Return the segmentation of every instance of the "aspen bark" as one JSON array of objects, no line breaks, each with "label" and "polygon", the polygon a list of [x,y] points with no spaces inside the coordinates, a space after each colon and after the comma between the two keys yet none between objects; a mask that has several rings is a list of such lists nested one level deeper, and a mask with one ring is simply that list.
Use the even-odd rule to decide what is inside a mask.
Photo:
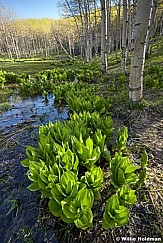
[{"label": "aspen bark", "polygon": [[127,39],[128,23],[128,0],[124,0],[123,3],[123,25],[122,40],[122,52],[121,67],[122,73],[125,74],[126,72],[126,59],[127,55],[126,51],[127,43]]},{"label": "aspen bark", "polygon": [[110,54],[111,50],[111,0],[107,0],[107,54]]},{"label": "aspen bark", "polygon": [[97,18],[97,11],[96,0],[94,0],[94,41],[95,39],[94,44],[95,52],[95,56],[97,56],[98,52],[98,33]]},{"label": "aspen bark", "polygon": [[151,19],[150,23],[148,36],[147,36],[146,51],[147,57],[148,55],[150,40],[153,35],[154,25],[154,21],[156,13],[156,11],[158,4],[158,0],[153,0],[153,4],[151,12]]},{"label": "aspen bark", "polygon": [[132,40],[131,59],[130,74],[129,93],[129,97],[133,102],[141,100],[143,96],[143,77],[145,58],[146,42],[148,34],[148,27],[150,24],[151,12],[152,0],[137,0],[137,6],[136,17],[135,22],[134,37]]},{"label": "aspen bark", "polygon": [[107,15],[106,4],[106,0],[101,0],[101,57],[102,63],[101,70],[105,72],[107,69]]},{"label": "aspen bark", "polygon": [[85,0],[84,1],[84,14],[85,30],[85,36],[86,44],[85,48],[86,52],[86,61],[89,62],[90,60],[90,48],[89,33],[89,18],[88,13],[89,15],[88,6],[88,2]]},{"label": "aspen bark", "polygon": [[121,39],[120,35],[121,37],[120,28],[120,14],[121,4],[121,0],[118,0],[117,13],[117,23],[116,38],[116,60],[117,58],[118,50],[120,46]]}]

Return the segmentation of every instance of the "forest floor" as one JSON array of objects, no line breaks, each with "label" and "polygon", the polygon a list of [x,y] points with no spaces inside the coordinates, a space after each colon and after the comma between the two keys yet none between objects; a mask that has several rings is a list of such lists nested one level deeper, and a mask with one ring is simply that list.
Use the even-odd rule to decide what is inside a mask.
[{"label": "forest floor", "polygon": [[[93,207],[94,220],[93,225],[90,229],[83,231],[77,228],[73,225],[67,225],[57,218],[53,217],[49,211],[46,200],[42,200],[39,193],[30,192],[27,188],[29,181],[26,175],[26,170],[20,165],[20,161],[25,158],[25,149],[26,145],[36,146],[38,137],[38,127],[49,120],[54,122],[58,119],[62,120],[67,119],[68,115],[67,106],[60,109],[56,108],[52,117],[51,96],[49,96],[49,103],[45,105],[41,95],[32,99],[34,100],[19,101],[19,112],[17,106],[10,112],[2,113],[0,121],[0,188],[1,192],[0,205],[0,242],[7,243],[42,243],[46,242],[51,243],[85,243],[90,242],[94,243],[139,242],[163,242],[163,180],[162,176],[163,166],[163,89],[153,89],[145,87],[144,92],[144,100],[136,107],[132,109],[125,103],[116,104],[115,108],[112,112],[115,130],[121,126],[127,126],[129,130],[128,148],[131,153],[132,158],[137,164],[144,149],[148,152],[149,160],[147,170],[148,178],[142,186],[137,192],[138,202],[130,208],[130,218],[129,223],[125,226],[111,230],[107,230],[102,229],[102,216],[107,198],[110,196],[110,187],[107,182],[109,178],[108,177],[107,169],[104,168],[105,182],[101,192],[101,196],[102,200],[95,203]],[[35,103],[39,108],[38,113],[33,114],[30,105]],[[112,71],[112,78],[117,70],[117,63]],[[101,92],[105,91],[105,82],[101,84]],[[153,64],[162,65],[155,57]],[[145,239],[145,237],[156,238],[152,240]],[[22,113],[20,108],[25,109]],[[126,240],[125,237],[131,237]],[[150,61],[146,64],[150,65]]]}]

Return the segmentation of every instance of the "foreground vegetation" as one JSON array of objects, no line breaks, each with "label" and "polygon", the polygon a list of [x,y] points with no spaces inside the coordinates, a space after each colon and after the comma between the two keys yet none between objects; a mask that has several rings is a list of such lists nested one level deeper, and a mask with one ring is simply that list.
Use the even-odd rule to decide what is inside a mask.
[{"label": "foreground vegetation", "polygon": [[[89,64],[79,60],[71,60],[55,61],[56,68],[51,65],[52,69],[40,71],[36,73],[32,70],[26,73],[12,72],[9,68],[0,72],[0,76],[2,110],[9,108],[6,101],[12,92],[10,88],[14,86],[19,90],[19,94],[25,97],[30,96],[43,95],[46,100],[49,92],[53,92],[55,97],[54,102],[56,105],[63,104],[67,104],[70,110],[70,118],[63,123],[59,121],[54,124],[50,123],[39,128],[39,135],[37,147],[27,146],[26,153],[28,158],[21,162],[23,166],[28,167],[28,177],[31,182],[28,188],[32,191],[40,190],[42,198],[48,199],[48,206],[50,211],[54,216],[59,217],[69,225],[64,226],[69,232],[73,224],[78,228],[85,230],[90,227],[95,227],[91,224],[99,225],[106,229],[111,229],[125,225],[129,220],[129,208],[139,200],[138,196],[140,191],[145,189],[139,189],[146,178],[147,165],[148,157],[145,151],[146,146],[142,144],[138,149],[127,146],[127,140],[129,135],[127,127],[114,127],[114,118],[128,119],[127,125],[129,128],[133,121],[129,119],[135,111],[141,111],[145,108],[153,106],[159,108],[163,103],[161,94],[163,69],[160,63],[160,58],[158,53],[154,53],[154,63],[151,57],[147,60],[145,72],[145,91],[158,96],[145,96],[146,98],[135,106],[131,104],[128,98],[128,76],[122,75],[117,69],[117,62],[112,55],[110,59],[110,64],[114,65],[114,69],[109,74],[105,75],[99,70],[98,59]],[[96,217],[95,205],[101,204],[105,205],[102,210],[101,218]],[[105,199],[100,193],[105,191]],[[24,60],[21,64],[25,66],[27,64]],[[136,152],[137,159],[133,158]],[[9,63],[5,62],[6,68]],[[158,44],[162,46],[162,41]]]}]

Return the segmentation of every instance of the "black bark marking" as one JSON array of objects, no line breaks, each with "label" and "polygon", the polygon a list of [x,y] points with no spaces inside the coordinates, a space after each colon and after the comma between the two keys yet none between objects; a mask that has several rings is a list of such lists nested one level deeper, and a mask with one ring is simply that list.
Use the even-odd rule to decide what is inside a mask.
[{"label": "black bark marking", "polygon": [[129,91],[133,92],[134,91],[140,91],[141,89],[141,85],[140,87],[134,88],[129,87]]}]

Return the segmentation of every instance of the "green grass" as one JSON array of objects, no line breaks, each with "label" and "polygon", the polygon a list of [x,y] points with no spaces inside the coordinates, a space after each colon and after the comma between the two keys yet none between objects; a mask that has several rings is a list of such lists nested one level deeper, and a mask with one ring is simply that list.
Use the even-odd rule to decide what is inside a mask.
[{"label": "green grass", "polygon": [[9,98],[13,92],[13,90],[6,87],[2,88],[4,89],[0,89],[0,113],[7,111],[9,109],[10,109],[11,106],[8,101]]},{"label": "green grass", "polygon": [[6,102],[13,92],[13,90],[6,87],[2,88],[4,89],[0,89],[0,103]]},{"label": "green grass", "polygon": [[[30,74],[34,74],[44,70],[51,70],[51,69],[63,67],[64,68],[69,68],[73,67],[73,69],[83,68],[88,65],[91,65],[77,59],[77,60],[72,61],[68,59],[62,60],[44,60],[40,61],[28,60],[24,60],[23,58],[23,60],[12,62],[7,61],[3,62],[0,63],[0,70],[6,71],[9,72],[13,72],[17,74],[21,74],[23,73]],[[97,66],[94,61],[93,60],[93,64],[94,64]]]},{"label": "green grass", "polygon": [[55,60],[49,60],[47,61],[36,61],[18,62],[2,62],[1,65],[1,69],[4,71],[14,72],[15,73],[20,74],[24,73],[29,74],[33,74],[39,72],[43,70],[50,69],[52,69],[59,66],[53,61]]},{"label": "green grass", "polygon": [[7,102],[3,102],[5,103],[0,103],[0,114],[10,109],[11,105]]}]

